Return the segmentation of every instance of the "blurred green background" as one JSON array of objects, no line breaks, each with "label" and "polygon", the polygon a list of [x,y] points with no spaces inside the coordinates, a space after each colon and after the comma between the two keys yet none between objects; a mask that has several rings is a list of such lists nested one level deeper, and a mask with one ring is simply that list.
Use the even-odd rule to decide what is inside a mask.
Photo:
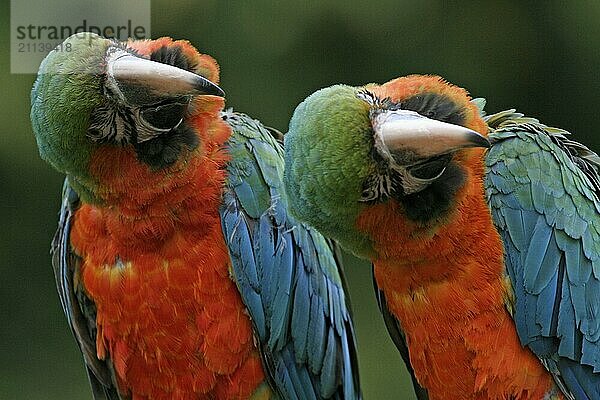
[{"label": "blurred green background", "polygon": [[[203,52],[213,55],[221,65],[221,83],[228,95],[228,104],[284,131],[295,106],[312,91],[336,83],[360,84],[385,81],[408,73],[435,73],[488,99],[488,112],[514,107],[551,125],[559,126],[576,133],[575,138],[600,151],[600,141],[594,130],[597,123],[596,105],[600,100],[600,2],[594,0],[537,2],[533,1],[387,1],[325,0],[310,2],[161,0],[152,2],[152,35],[188,39]],[[62,177],[39,159],[29,123],[29,94],[34,75],[10,75],[8,45],[0,47],[0,213],[0,271],[0,399],[89,399],[90,395],[79,354],[58,304],[48,251],[56,223]],[[363,389],[366,399],[414,399],[398,354],[388,338],[374,301],[369,265],[348,257],[348,272],[358,334]],[[6,45],[9,39],[9,2],[3,0],[0,12],[0,33]]]}]

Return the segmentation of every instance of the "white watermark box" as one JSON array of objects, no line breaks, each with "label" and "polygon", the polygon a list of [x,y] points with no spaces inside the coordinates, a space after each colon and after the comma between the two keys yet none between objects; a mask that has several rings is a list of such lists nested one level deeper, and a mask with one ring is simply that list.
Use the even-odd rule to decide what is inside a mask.
[{"label": "white watermark box", "polygon": [[11,29],[11,73],[36,73],[42,59],[65,39],[73,34],[88,31],[109,38],[124,41],[129,38],[138,39],[151,38],[150,29],[151,11],[150,0],[104,0],[100,1],[80,0],[76,2],[68,0],[11,0],[11,17],[10,21]]}]

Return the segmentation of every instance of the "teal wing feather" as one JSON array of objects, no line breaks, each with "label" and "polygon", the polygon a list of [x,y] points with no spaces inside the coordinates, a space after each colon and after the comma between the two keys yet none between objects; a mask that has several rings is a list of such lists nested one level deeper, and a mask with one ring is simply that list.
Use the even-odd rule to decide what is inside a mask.
[{"label": "teal wing feather", "polygon": [[600,399],[600,182],[598,172],[600,158],[586,147],[567,138],[568,132],[547,126],[512,110],[485,117],[492,131],[489,137],[492,145],[486,157],[485,190],[495,224],[504,242],[506,271],[512,284],[514,299],[511,309],[521,343],[531,349],[554,376],[558,386],[569,399]]},{"label": "teal wing feather", "polygon": [[70,232],[73,215],[79,204],[79,198],[66,179],[63,188],[63,193],[58,228],[53,240],[51,248],[52,262],[57,288],[62,307],[70,327],[82,353],[91,387],[94,400],[119,400],[120,398],[115,384],[114,373],[110,359],[104,360],[99,360],[96,355],[96,311],[94,303],[87,296],[83,288],[76,284],[76,276],[79,272],[81,260],[71,249],[70,240]]},{"label": "teal wing feather", "polygon": [[232,261],[232,274],[251,317],[271,385],[282,399],[359,399],[360,395],[354,336],[350,312],[343,286],[341,271],[332,247],[318,232],[296,221],[289,214],[282,182],[283,172],[283,150],[275,135],[258,122],[242,114],[226,111],[222,116],[234,131],[227,145],[231,160],[228,165],[228,181],[221,210],[222,225]]}]

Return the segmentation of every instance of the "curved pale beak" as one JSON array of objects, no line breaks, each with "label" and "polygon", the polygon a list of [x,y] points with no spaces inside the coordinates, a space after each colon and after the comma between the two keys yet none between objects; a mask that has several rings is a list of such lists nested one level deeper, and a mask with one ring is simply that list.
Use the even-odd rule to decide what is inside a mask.
[{"label": "curved pale beak", "polygon": [[487,138],[472,130],[464,127],[427,118],[413,111],[403,110],[395,110],[381,113],[374,118],[373,125],[376,135],[391,153],[406,152],[417,158],[428,158],[457,151],[462,148],[475,147],[489,147],[490,143]]},{"label": "curved pale beak", "polygon": [[180,68],[142,58],[124,52],[111,57],[108,61],[108,67],[107,71],[109,76],[119,87],[123,85],[130,87],[144,87],[152,92],[162,96],[203,95],[211,95],[224,97],[224,91],[218,86],[207,79],[201,76]]}]

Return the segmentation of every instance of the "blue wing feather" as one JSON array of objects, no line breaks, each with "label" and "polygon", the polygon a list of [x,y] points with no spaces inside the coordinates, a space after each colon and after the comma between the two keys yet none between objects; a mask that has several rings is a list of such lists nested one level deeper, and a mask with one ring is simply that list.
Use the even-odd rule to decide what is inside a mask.
[{"label": "blue wing feather", "polygon": [[288,340],[287,327],[289,323],[290,309],[292,305],[290,298],[292,279],[294,261],[292,252],[293,250],[291,239],[288,235],[277,251],[282,253],[277,267],[278,273],[278,279],[274,282],[277,286],[273,304],[271,319],[271,335],[268,342],[269,346],[279,351]]},{"label": "blue wing feather", "polygon": [[[553,332],[553,321],[555,318],[554,312],[548,312],[548,310],[553,309],[556,299],[558,280],[559,282],[559,269],[557,265],[551,278],[540,291],[538,300],[536,303],[536,322],[541,326],[541,335],[549,337]],[[560,262],[560,258],[556,263]]]},{"label": "blue wing feather", "polygon": [[327,339],[327,344],[321,372],[321,379],[322,383],[321,388],[321,395],[325,398],[329,397],[334,393],[331,393],[331,388],[333,388],[338,377],[336,374],[337,370],[336,365],[336,342],[334,337],[335,333],[333,329],[330,329]]},{"label": "blue wing feather", "polygon": [[234,131],[227,145],[232,160],[227,167],[228,181],[221,210],[221,219],[230,254],[232,277],[236,283],[256,329],[265,366],[272,386],[278,396],[287,399],[360,399],[354,335],[339,268],[330,245],[320,234],[297,222],[287,212],[287,199],[282,185],[283,165],[283,151],[280,145],[262,125],[246,116],[228,111],[222,115]]},{"label": "blue wing feather", "polygon": [[318,374],[322,367],[326,344],[323,338],[325,338],[325,318],[321,318],[319,317],[323,309],[323,299],[318,296],[312,296],[311,300],[310,319],[308,327],[308,334],[307,353],[312,355],[309,359],[309,367],[312,373]]},{"label": "blue wing feather", "polygon": [[298,276],[296,284],[296,288],[294,301],[295,305],[291,323],[291,330],[294,340],[294,348],[297,360],[302,363],[306,363],[307,359],[307,351],[308,329],[310,318],[310,298],[304,295],[308,292],[308,278],[304,269],[304,264],[301,257],[298,261],[298,266],[297,270]]},{"label": "blue wing feather", "polygon": [[548,127],[510,111],[486,117],[492,128],[496,129],[490,136],[493,145],[486,158],[485,188],[494,221],[504,243],[506,271],[514,292],[513,315],[521,342],[535,353],[554,376],[559,386],[572,399],[600,399],[600,347],[600,281],[594,272],[594,261],[600,257],[600,185],[598,175],[599,157],[583,146],[566,139],[566,132]]},{"label": "blue wing feather", "polygon": [[[255,261],[248,258],[245,262],[236,263],[232,265],[234,275],[237,277],[236,283],[252,318],[254,326],[260,339],[265,340],[267,331],[263,303],[259,291],[259,284],[251,285],[247,274],[254,275],[256,272],[256,265],[250,267],[251,271],[247,271],[244,267],[248,268],[248,263],[252,263]],[[242,260],[244,252],[253,254],[253,250],[249,238],[249,233],[247,225],[243,221],[244,216],[238,213],[233,209],[226,209],[221,215],[224,234],[226,239],[230,244],[229,249],[231,258],[234,259]],[[235,202],[235,199],[231,193],[225,193],[224,198],[224,203],[231,204]]]},{"label": "blue wing feather", "polygon": [[550,241],[553,239],[552,234],[552,230],[547,229],[547,225],[543,216],[540,215],[531,235],[526,253],[524,262],[527,267],[524,271],[525,289],[534,294],[539,294],[540,290],[548,283],[548,276],[552,271],[547,271],[543,270],[545,255],[550,245]]}]

